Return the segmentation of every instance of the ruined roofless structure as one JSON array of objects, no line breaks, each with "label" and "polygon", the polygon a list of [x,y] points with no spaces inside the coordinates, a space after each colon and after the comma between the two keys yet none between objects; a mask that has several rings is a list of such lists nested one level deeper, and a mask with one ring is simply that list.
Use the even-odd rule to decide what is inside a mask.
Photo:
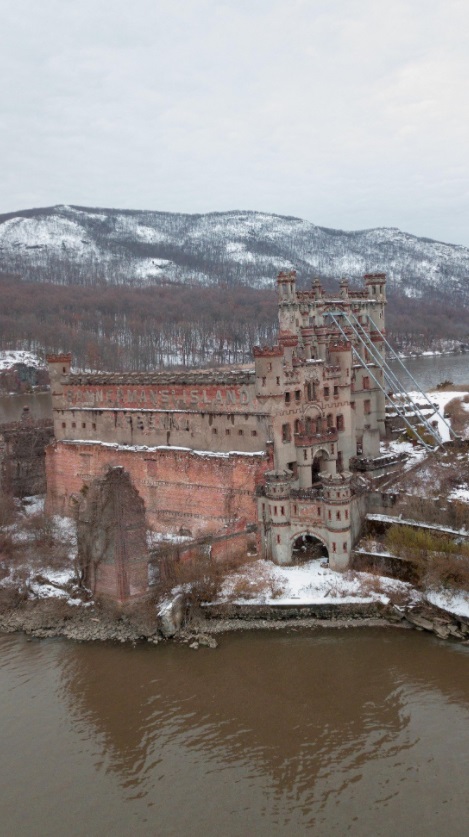
[{"label": "ruined roofless structure", "polygon": [[[308,291],[297,291],[295,271],[278,275],[279,334],[277,346],[253,347],[254,367],[116,374],[70,372],[71,355],[48,356],[52,391],[55,441],[47,450],[48,511],[71,516],[112,469],[121,469],[143,502],[148,526],[157,533],[183,533],[225,544],[229,554],[245,551],[247,534],[255,532],[259,554],[280,564],[291,564],[294,544],[304,534],[321,544],[332,569],[345,570],[365,512],[363,497],[353,491],[350,463],[357,455],[371,461],[378,456],[385,423],[385,390],[383,372],[386,289],[385,274],[365,275],[363,290],[352,291],[344,279],[336,296],[327,296],[317,280]],[[118,568],[95,569],[95,589],[123,599],[144,593],[146,574],[121,545]],[[115,572],[124,574],[116,588]]]}]

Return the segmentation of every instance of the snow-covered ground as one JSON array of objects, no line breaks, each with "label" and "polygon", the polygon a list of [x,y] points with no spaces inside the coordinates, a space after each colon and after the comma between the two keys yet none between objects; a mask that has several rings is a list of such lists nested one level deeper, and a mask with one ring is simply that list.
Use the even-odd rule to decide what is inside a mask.
[{"label": "snow-covered ground", "polygon": [[406,454],[408,458],[406,462],[403,466],[404,470],[408,470],[427,456],[427,450],[422,446],[415,446],[409,441],[390,440],[390,441],[381,443],[381,450],[383,453]]},{"label": "snow-covered ground", "polygon": [[[220,601],[231,601],[236,603],[302,605],[324,603],[363,603],[376,601],[388,604],[391,595],[398,593],[413,600],[414,593],[410,585],[400,581],[365,573],[352,572],[338,573],[322,565],[322,559],[311,561],[299,566],[281,567],[261,559],[226,579]],[[237,591],[245,593],[238,596]]]},{"label": "snow-covered ground", "polygon": [[432,604],[458,616],[469,617],[469,593],[464,591],[455,591],[445,590],[435,591],[434,590],[426,592],[426,599]]},{"label": "snow-covered ground", "polygon": [[[30,526],[44,512],[44,496],[29,496],[22,501],[21,510],[16,523],[6,528],[10,533],[14,543],[20,545],[24,551],[12,561],[8,573],[0,581],[0,587],[10,587],[24,584],[29,598],[62,598],[70,604],[80,604],[81,600],[74,597],[78,590],[76,582],[76,527],[71,519],[59,516],[52,517],[52,533],[55,545],[63,547],[63,556],[59,567],[48,564],[47,560],[39,561],[34,553],[35,533]],[[30,545],[33,554],[27,553]]]},{"label": "snow-covered ground", "polygon": [[443,442],[449,441],[451,437],[449,429],[450,421],[444,418],[445,409],[448,403],[457,398],[465,398],[469,393],[462,391],[435,390],[425,393],[435,409],[432,413],[430,404],[424,400],[421,393],[416,391],[411,391],[408,394],[412,400],[419,405],[420,409],[424,411],[425,418],[430,424],[435,421],[437,422],[438,431]]},{"label": "snow-covered ground", "polygon": [[44,368],[45,366],[44,362],[34,353],[24,350],[2,350],[0,353],[0,371],[4,371],[13,367],[17,364],[24,364],[27,366],[37,368]]},{"label": "snow-covered ground", "polygon": [[452,490],[448,496],[448,500],[457,500],[462,502],[469,503],[469,487],[466,483],[465,485]]},{"label": "snow-covered ground", "polygon": [[434,420],[438,421],[438,429],[443,442],[449,441],[451,437],[447,425],[450,424],[449,419],[443,420],[443,418],[445,409],[448,403],[456,398],[462,399],[467,396],[468,392],[450,391],[433,391],[427,394],[432,402],[436,404],[438,411],[429,417],[430,422]]}]

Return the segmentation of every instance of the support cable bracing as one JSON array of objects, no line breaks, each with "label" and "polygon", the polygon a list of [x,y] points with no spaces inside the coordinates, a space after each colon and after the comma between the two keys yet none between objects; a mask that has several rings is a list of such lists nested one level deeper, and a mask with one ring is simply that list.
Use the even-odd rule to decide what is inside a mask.
[{"label": "support cable bracing", "polygon": [[[453,430],[451,426],[429,398],[428,394],[423,391],[413,376],[405,366],[400,358],[386,338],[376,327],[368,314],[368,318],[380,335],[393,360],[398,362],[404,372],[410,379],[418,391],[437,414],[447,428],[454,439],[459,440],[461,437]],[[399,386],[402,386],[396,375],[394,376],[398,382]],[[401,391],[409,397],[404,388]]]},{"label": "support cable bracing", "polygon": [[[372,341],[367,333],[354,314],[344,315],[348,321],[353,320],[357,328],[362,334],[364,338],[366,348],[370,351],[375,359],[383,368],[384,375],[389,384],[395,391],[395,395],[400,395],[404,397],[404,403],[407,401],[409,405],[424,424],[428,427],[427,420],[419,406],[412,398],[406,390],[394,371],[391,368],[385,357],[383,357]],[[393,359],[398,359],[404,370],[415,384],[421,394],[431,408],[433,414],[436,413],[448,430],[451,436],[455,439],[459,438],[450,425],[435,406],[426,393],[424,393],[407,370],[381,332],[376,327],[371,318],[367,315],[374,330],[388,347]],[[432,427],[431,432],[435,436],[435,432]]]},{"label": "support cable bracing", "polygon": [[[412,433],[416,435],[424,447],[428,450],[433,450],[434,446],[429,444],[425,440],[418,432],[418,431],[409,421],[405,413],[391,398],[379,379],[375,375],[373,371],[352,344],[352,352],[357,358],[361,366],[365,368],[370,376],[389,402],[390,402],[398,414]],[[441,440],[433,428],[424,419],[424,422],[431,435],[435,440],[435,446],[441,445]],[[346,340],[348,340],[348,336],[336,318],[337,315],[328,312],[334,323]],[[349,322],[349,326],[362,345],[367,349],[369,348],[357,331],[353,324]],[[347,318],[344,312],[337,312],[338,315]],[[380,368],[382,359],[380,355]]]},{"label": "support cable bracing", "polygon": [[[377,327],[371,318],[368,313],[367,316],[374,329],[379,335],[390,354],[392,360],[398,361],[405,373],[416,387],[434,413],[436,414],[446,427],[451,436],[455,439],[460,438],[443,416],[433,402],[423,390],[402,362],[399,356],[394,350],[381,331]],[[404,395],[404,399],[408,401],[412,408],[418,412],[419,417],[424,416],[421,412],[420,408],[406,390],[394,371],[390,367],[386,359],[382,357],[378,349],[375,349],[379,356],[379,362],[382,364],[385,375],[391,379],[391,386],[395,386],[395,395]],[[354,314],[351,314],[357,326],[362,332],[373,348],[375,348],[373,342],[368,336],[362,325],[358,321]]]},{"label": "support cable bracing", "polygon": [[[409,421],[403,411],[396,405],[370,367],[360,355],[356,348],[352,344],[351,348],[353,353],[357,358],[361,366],[365,368],[370,376],[386,398],[393,406],[410,431],[417,436],[424,447],[430,452],[435,447],[431,445],[422,438],[416,429]],[[348,337],[337,318],[338,316],[347,318],[347,316],[343,311],[333,313],[328,311],[327,314],[332,320],[344,338],[348,341]],[[355,335],[365,348],[368,348],[353,324],[349,323],[349,325]],[[437,448],[442,443],[436,438],[435,430],[429,426],[432,437],[435,438]]]}]

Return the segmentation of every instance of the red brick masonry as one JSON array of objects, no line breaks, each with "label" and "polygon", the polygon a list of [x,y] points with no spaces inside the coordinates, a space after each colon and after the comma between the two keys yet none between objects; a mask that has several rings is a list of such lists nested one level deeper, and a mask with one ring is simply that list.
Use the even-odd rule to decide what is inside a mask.
[{"label": "red brick masonry", "polygon": [[46,449],[46,468],[48,488],[47,512],[68,515],[72,513],[73,497],[96,478],[102,476],[109,467],[121,466],[128,472],[135,487],[144,501],[149,525],[154,531],[173,532],[182,527],[190,531],[193,536],[220,532],[224,529],[236,527],[242,522],[246,525],[257,521],[255,489],[263,482],[263,474],[273,466],[270,453],[242,454],[238,453],[218,454],[195,452],[187,449],[162,447],[154,449],[131,448],[97,443],[57,442]]}]

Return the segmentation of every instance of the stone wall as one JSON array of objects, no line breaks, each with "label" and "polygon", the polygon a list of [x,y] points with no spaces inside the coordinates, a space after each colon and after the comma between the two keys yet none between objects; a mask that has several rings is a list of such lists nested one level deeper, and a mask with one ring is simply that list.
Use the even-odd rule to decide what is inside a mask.
[{"label": "stone wall", "polygon": [[45,448],[53,439],[53,428],[52,421],[44,420],[29,420],[0,425],[0,488],[18,497],[46,493]]},{"label": "stone wall", "polygon": [[203,611],[207,619],[218,619],[265,620],[300,619],[309,618],[329,620],[349,620],[369,618],[380,618],[387,617],[389,613],[389,607],[378,602],[368,603],[324,603],[299,605],[271,604],[267,605],[255,604],[224,604],[204,606]]}]

